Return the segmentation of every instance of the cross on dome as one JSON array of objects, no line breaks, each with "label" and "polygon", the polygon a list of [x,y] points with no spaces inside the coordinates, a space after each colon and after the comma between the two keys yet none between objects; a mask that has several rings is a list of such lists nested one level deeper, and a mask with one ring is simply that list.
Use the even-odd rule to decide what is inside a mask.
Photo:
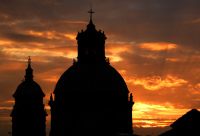
[{"label": "cross on dome", "polygon": [[92,21],[92,14],[96,12],[93,12],[92,9],[92,5],[89,12],[88,10],[88,13],[90,13],[90,21]]}]

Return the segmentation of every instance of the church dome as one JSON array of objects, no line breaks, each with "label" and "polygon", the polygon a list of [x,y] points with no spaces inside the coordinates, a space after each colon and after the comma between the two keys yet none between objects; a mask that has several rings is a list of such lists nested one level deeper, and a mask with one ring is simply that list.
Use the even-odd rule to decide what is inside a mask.
[{"label": "church dome", "polygon": [[34,81],[33,80],[29,81],[26,80],[24,81],[17,87],[16,91],[13,95],[13,97],[24,96],[28,96],[26,95],[31,96],[29,95],[34,96],[39,96],[44,97],[45,95],[42,90],[40,86]]},{"label": "church dome", "polygon": [[28,61],[28,66],[26,70],[25,79],[17,88],[16,92],[13,94],[13,98],[14,96],[15,98],[19,96],[37,96],[44,97],[45,95],[42,90],[40,86],[34,81],[33,80],[33,69],[31,67],[31,62],[30,55]]},{"label": "church dome", "polygon": [[128,93],[127,85],[121,75],[111,66],[107,63],[101,64],[103,63],[75,63],[75,64],[71,66],[68,70],[66,70],[57,83],[56,88],[55,86],[54,94],[61,92],[76,91],[76,92],[81,90],[83,91],[88,90],[98,90],[102,92],[103,91],[113,91],[113,93],[119,92],[122,93]]}]

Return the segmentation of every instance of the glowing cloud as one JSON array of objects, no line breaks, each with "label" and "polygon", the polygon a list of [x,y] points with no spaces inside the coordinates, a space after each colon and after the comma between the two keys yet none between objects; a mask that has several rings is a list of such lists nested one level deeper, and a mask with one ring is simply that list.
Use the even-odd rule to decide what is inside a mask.
[{"label": "glowing cloud", "polygon": [[136,127],[163,127],[168,126],[172,123],[178,118],[191,109],[176,109],[171,103],[157,104],[144,103],[140,102],[136,102],[133,107],[132,115],[133,119],[133,126]]},{"label": "glowing cloud", "polygon": [[110,61],[115,62],[122,61],[122,58],[120,56],[113,54],[115,55],[107,55],[107,57],[108,57]]},{"label": "glowing cloud", "polygon": [[166,59],[167,61],[176,62],[181,61],[181,59],[175,58],[168,58]]},{"label": "glowing cloud", "polygon": [[176,77],[170,76],[172,75],[167,75],[166,79],[162,80],[160,76],[155,76],[144,78],[139,78],[141,79],[135,78],[133,78],[126,81],[135,85],[143,85],[145,89],[152,90],[157,90],[164,87],[178,87],[183,85],[184,84],[188,83],[189,82],[183,79],[179,79]]},{"label": "glowing cloud", "polygon": [[30,56],[28,55],[33,56],[60,56],[68,58],[75,58],[77,56],[77,52],[75,51],[70,50],[66,50],[68,52],[63,52],[64,50],[55,50],[57,49],[53,50],[55,49],[49,50],[45,49],[33,48],[32,49],[26,48],[4,48],[1,50],[7,54],[11,55],[24,56],[22,57],[26,56]]},{"label": "glowing cloud", "polygon": [[55,82],[56,84],[57,80],[58,82],[59,76],[51,76],[51,77],[43,79],[45,81]]},{"label": "glowing cloud", "polygon": [[177,45],[176,44],[161,42],[157,42],[159,43],[142,43],[140,44],[140,48],[154,51],[168,50],[172,49],[177,48]]},{"label": "glowing cloud", "polygon": [[7,100],[9,101],[5,101],[5,103],[14,103],[16,101],[12,100]]},{"label": "glowing cloud", "polygon": [[10,41],[4,40],[0,40],[0,45],[7,45],[13,43]]},{"label": "glowing cloud", "polygon": [[112,44],[116,44],[113,42],[109,42],[107,43],[113,45],[111,46],[113,47],[109,47],[105,49],[106,52],[110,52],[111,54],[112,55],[107,55],[105,56],[109,57],[112,62],[118,62],[123,60],[122,56],[121,58],[119,54],[123,52],[131,52],[129,48],[131,45],[121,45],[115,46]]},{"label": "glowing cloud", "polygon": [[35,36],[42,37],[50,39],[58,39],[69,38],[70,40],[74,40],[75,42],[76,34],[69,34],[61,33],[54,31],[42,31],[36,32],[38,31],[28,30],[30,31],[26,31],[23,33]]}]

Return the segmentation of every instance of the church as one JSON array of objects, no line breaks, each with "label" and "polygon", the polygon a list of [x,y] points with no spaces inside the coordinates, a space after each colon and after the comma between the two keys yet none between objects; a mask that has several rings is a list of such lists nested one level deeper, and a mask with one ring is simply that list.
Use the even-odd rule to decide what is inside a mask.
[{"label": "church", "polygon": [[[124,80],[117,70],[111,66],[109,60],[105,55],[105,41],[107,38],[102,30],[96,30],[94,23],[93,25],[92,14],[94,13],[91,8],[90,12],[90,20],[86,30],[82,30],[78,33],[76,38],[78,46],[78,55],[76,61],[74,58],[72,66],[65,71],[58,81],[48,104],[51,108],[51,125],[50,136],[80,136],[84,135],[91,136],[117,136],[128,135],[133,136],[132,121],[132,115],[133,97],[130,93]],[[38,103],[40,103],[40,107],[42,107],[42,99],[44,95],[39,87],[30,93],[40,93],[40,98],[38,98]],[[38,122],[45,124],[45,118],[47,115],[43,108],[41,111],[41,116],[37,118],[44,119]],[[13,136],[19,136],[20,134],[14,132],[18,127],[14,125],[20,122],[13,120]],[[41,129],[35,128],[42,133],[45,132],[42,125]],[[13,110],[17,114],[21,114],[16,112],[15,110],[16,103]],[[14,113],[11,114],[11,115],[14,120]],[[17,101],[14,93],[15,100]]]}]

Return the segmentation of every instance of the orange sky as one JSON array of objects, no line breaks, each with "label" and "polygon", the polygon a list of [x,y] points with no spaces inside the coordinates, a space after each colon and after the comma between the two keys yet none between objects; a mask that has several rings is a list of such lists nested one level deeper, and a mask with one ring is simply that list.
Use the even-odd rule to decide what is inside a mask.
[{"label": "orange sky", "polygon": [[133,107],[133,127],[163,127],[169,125],[192,108],[200,109],[200,48],[199,44],[200,24],[200,10],[198,6],[200,2],[195,0],[184,0],[178,1],[170,0],[156,1],[142,0],[144,1],[136,0],[131,1],[127,0],[120,1],[110,0],[79,0],[73,1],[51,0],[21,0],[5,1],[1,0],[0,11],[0,73],[1,77],[0,82],[0,126],[8,126],[7,131],[11,131],[10,126],[11,124],[9,116],[13,105],[14,105],[12,95],[24,77],[29,54],[32,60],[32,67],[34,71],[34,79],[41,87],[46,95],[43,102],[47,106],[50,95],[53,91],[57,81],[63,72],[72,65],[73,61],[72,59],[77,57],[77,44],[75,39],[78,32],[85,28],[90,18],[87,12],[91,1],[93,4],[93,9],[96,13],[93,16],[93,21],[97,29],[104,31],[107,37],[106,44],[106,56],[110,58],[110,64],[119,71],[125,80],[130,91],[133,95],[135,103]]}]

